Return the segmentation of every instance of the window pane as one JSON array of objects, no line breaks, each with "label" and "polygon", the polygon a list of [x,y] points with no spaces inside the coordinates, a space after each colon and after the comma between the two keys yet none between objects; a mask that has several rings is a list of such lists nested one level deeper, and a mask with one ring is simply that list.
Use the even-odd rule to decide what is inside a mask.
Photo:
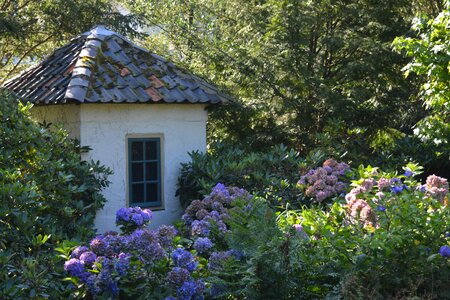
[{"label": "window pane", "polygon": [[157,202],[158,200],[158,188],[157,183],[148,183],[147,186],[147,197],[146,201],[149,202]]},{"label": "window pane", "polygon": [[140,184],[132,184],[132,198],[130,202],[132,203],[145,202],[144,197],[144,184],[142,183]]},{"label": "window pane", "polygon": [[131,169],[132,175],[131,173],[132,178],[132,182],[140,181],[144,181],[144,172],[143,163],[132,163],[132,171]]},{"label": "window pane", "polygon": [[146,163],[146,180],[158,180],[158,173],[157,162],[148,162],[150,163]]},{"label": "window pane", "polygon": [[146,155],[145,159],[148,160],[156,160],[157,158],[157,142],[155,141],[147,141],[145,144],[145,155]]},{"label": "window pane", "polygon": [[143,142],[139,142],[136,141],[132,142],[131,143],[131,159],[134,161],[139,160],[143,160]]}]

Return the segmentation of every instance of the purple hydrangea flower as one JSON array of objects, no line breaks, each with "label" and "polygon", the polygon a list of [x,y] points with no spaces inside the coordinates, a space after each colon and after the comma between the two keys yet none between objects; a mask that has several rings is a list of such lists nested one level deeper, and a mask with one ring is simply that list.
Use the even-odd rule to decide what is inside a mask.
[{"label": "purple hydrangea flower", "polygon": [[141,214],[132,214],[131,219],[135,225],[136,224],[137,226],[141,226],[145,223],[144,222],[143,218]]},{"label": "purple hydrangea flower", "polygon": [[192,254],[189,252],[181,248],[178,248],[172,252],[172,259],[177,267],[185,268],[190,272],[194,271],[197,265]]},{"label": "purple hydrangea flower", "polygon": [[126,222],[130,221],[130,210],[128,208],[122,207],[116,213],[116,222],[118,222],[122,221]]},{"label": "purple hydrangea flower", "polygon": [[395,194],[398,194],[402,192],[404,188],[404,186],[402,185],[395,185],[391,187],[391,191]]},{"label": "purple hydrangea flower", "polygon": [[407,169],[406,171],[405,169],[404,176],[409,177],[411,177],[413,174],[411,170]]},{"label": "purple hydrangea flower", "polygon": [[79,246],[75,248],[72,252],[70,257],[73,258],[79,259],[81,254],[89,250],[88,247],[84,246]]},{"label": "purple hydrangea flower", "polygon": [[92,265],[95,261],[97,257],[96,254],[91,251],[88,251],[81,254],[80,259],[81,263],[82,263],[87,266],[92,266]]},{"label": "purple hydrangea flower", "polygon": [[102,236],[99,236],[91,240],[90,245],[91,250],[97,254],[98,255],[104,255],[108,252],[109,248],[109,246]]},{"label": "purple hydrangea flower", "polygon": [[149,262],[157,260],[163,258],[165,253],[164,250],[159,242],[158,232],[145,228],[147,229],[138,229],[128,236],[128,243],[125,248],[125,250],[131,252],[136,251],[140,253],[142,258]]},{"label": "purple hydrangea flower", "polygon": [[200,237],[195,242],[193,246],[197,251],[199,253],[203,253],[207,251],[213,247],[213,244],[209,238],[205,237],[204,238]]},{"label": "purple hydrangea flower", "polygon": [[386,211],[386,207],[383,205],[379,205],[377,208],[377,210],[381,212],[385,212]]},{"label": "purple hydrangea flower", "polygon": [[213,270],[218,270],[222,269],[224,262],[230,258],[232,254],[227,251],[225,252],[221,251],[223,252],[213,252],[210,257],[209,260],[208,265],[208,269]]},{"label": "purple hydrangea flower", "polygon": [[210,223],[204,220],[198,221],[200,220],[196,220],[192,222],[191,229],[191,233],[193,236],[197,235],[208,236],[210,233]]},{"label": "purple hydrangea flower", "polygon": [[131,254],[121,253],[120,253],[117,261],[116,262],[114,267],[117,272],[119,276],[126,276],[129,267]]},{"label": "purple hydrangea flower", "polygon": [[183,283],[190,280],[191,278],[189,271],[187,269],[179,267],[174,267],[167,275],[167,279],[170,284],[176,287],[180,287]]},{"label": "purple hydrangea flower", "polygon": [[450,247],[446,245],[440,247],[439,254],[443,257],[450,258]]},{"label": "purple hydrangea flower", "polygon": [[89,291],[94,295],[100,294],[102,290],[101,289],[99,286],[97,278],[98,277],[93,275],[89,277],[88,277],[86,281],[86,285]]},{"label": "purple hydrangea flower", "polygon": [[293,224],[293,226],[292,226],[294,229],[295,230],[298,232],[299,232],[303,231],[303,227],[299,224]]},{"label": "purple hydrangea flower", "polygon": [[64,266],[64,270],[65,270],[71,275],[77,277],[84,273],[84,266],[80,260],[78,259],[72,258],[65,262]]},{"label": "purple hydrangea flower", "polygon": [[182,286],[178,289],[177,290],[177,294],[180,300],[191,300],[194,295],[195,295],[197,291],[195,282],[184,282]]}]

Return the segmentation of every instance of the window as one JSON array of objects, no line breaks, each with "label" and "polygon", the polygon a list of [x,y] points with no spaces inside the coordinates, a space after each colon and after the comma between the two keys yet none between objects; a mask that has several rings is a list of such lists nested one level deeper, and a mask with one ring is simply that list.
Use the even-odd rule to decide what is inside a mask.
[{"label": "window", "polygon": [[161,193],[162,188],[161,167],[161,155],[160,138],[128,138],[128,153],[129,197],[129,206],[153,207],[162,206]]}]

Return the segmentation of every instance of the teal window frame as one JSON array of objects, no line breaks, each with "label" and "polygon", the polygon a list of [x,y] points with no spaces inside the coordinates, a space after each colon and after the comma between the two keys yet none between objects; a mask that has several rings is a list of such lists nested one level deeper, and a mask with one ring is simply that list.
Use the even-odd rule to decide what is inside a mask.
[{"label": "teal window frame", "polygon": [[[150,137],[148,138],[127,138],[128,148],[128,185],[129,183],[128,202],[129,206],[152,207],[162,207],[162,189],[161,166],[161,138],[157,137]],[[133,196],[133,184],[143,184],[143,193],[144,201],[136,202]],[[133,155],[132,148],[133,142],[142,142],[143,146],[142,159],[133,159]],[[145,143],[156,143],[156,159],[151,159],[147,158]],[[157,194],[156,201],[146,201],[149,192],[148,185],[157,183]],[[133,180],[134,175],[133,172],[133,164],[142,164],[142,180]],[[156,169],[157,179],[148,179],[147,172],[147,164],[153,164],[156,163]]]}]

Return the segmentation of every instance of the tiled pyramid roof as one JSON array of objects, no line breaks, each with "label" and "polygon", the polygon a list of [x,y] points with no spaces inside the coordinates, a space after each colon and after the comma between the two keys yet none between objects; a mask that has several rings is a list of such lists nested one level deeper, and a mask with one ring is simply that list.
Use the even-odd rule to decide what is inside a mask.
[{"label": "tiled pyramid roof", "polygon": [[6,83],[5,87],[17,94],[22,99],[37,104],[64,103],[132,103],[137,102],[160,103],[220,103],[228,101],[228,97],[200,78],[178,68],[172,63],[157,55],[135,45],[121,35],[109,30],[102,26],[98,26],[91,30],[81,35],[62,47],[53,52],[47,59]]}]

